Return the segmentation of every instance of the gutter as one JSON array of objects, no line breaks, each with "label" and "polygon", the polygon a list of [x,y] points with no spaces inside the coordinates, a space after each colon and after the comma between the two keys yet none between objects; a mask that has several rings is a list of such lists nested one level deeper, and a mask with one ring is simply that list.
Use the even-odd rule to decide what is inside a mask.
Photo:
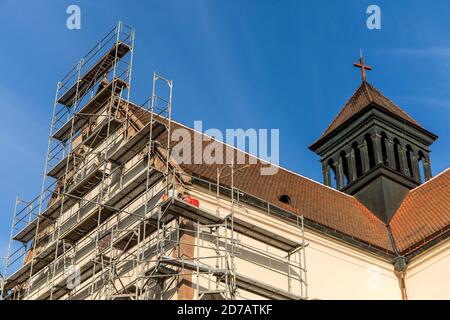
[{"label": "gutter", "polygon": [[408,300],[407,290],[406,285],[406,276],[408,264],[408,259],[404,256],[399,253],[389,224],[387,224],[386,227],[389,237],[395,256],[394,260],[392,262],[394,266],[394,273],[398,280],[400,290],[402,298],[402,300]]},{"label": "gutter", "polygon": [[[408,257],[408,260],[410,260],[416,256],[424,252],[430,248],[434,246],[447,239],[450,235],[450,225],[448,225],[442,229],[434,234],[434,235],[428,238],[432,239],[428,241],[424,240],[424,243],[420,244],[416,244],[407,249],[403,251],[404,255]],[[416,249],[409,250],[414,247],[416,247]]]}]

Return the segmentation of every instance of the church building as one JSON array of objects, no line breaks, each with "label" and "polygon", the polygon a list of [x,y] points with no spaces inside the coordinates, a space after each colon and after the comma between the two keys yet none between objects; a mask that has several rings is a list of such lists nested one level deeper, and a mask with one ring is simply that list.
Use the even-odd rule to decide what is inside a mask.
[{"label": "church building", "polygon": [[[214,140],[172,119],[173,82],[157,73],[153,74],[153,91],[150,100],[141,106],[132,102],[129,95],[134,45],[134,29],[120,23],[87,57],[91,64],[75,67],[76,74],[60,81],[56,94],[43,191],[35,199],[16,206],[5,277],[2,282],[2,296],[6,299],[54,300],[243,299],[450,299],[450,169],[433,175],[431,147],[438,136],[426,129],[366,80],[366,71],[370,69],[361,57],[356,66],[361,68],[362,82],[321,136],[308,148],[320,157],[323,184],[281,167],[272,175],[260,174],[268,163],[233,147]],[[203,148],[216,144],[223,147],[223,153],[246,159],[246,164],[181,163],[171,156],[176,140],[172,135],[178,128],[200,138]],[[197,146],[189,144],[191,159],[202,152]]]}]

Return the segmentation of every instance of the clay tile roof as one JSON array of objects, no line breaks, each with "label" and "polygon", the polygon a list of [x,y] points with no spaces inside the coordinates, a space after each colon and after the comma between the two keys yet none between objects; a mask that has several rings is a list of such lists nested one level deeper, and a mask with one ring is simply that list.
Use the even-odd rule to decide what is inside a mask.
[{"label": "clay tile roof", "polygon": [[[260,169],[269,165],[234,148],[226,146],[224,153],[236,150],[235,159],[238,153],[245,156],[245,163],[251,163],[250,158],[256,163],[247,166],[235,175],[235,187],[247,194],[256,197],[295,214],[301,215],[318,226],[323,226],[371,246],[387,252],[392,251],[385,225],[363,205],[353,197],[292,172],[282,168],[274,175],[262,175]],[[187,173],[214,183],[216,182],[217,169],[224,166],[213,164],[180,164],[181,168]],[[136,111],[144,125],[150,120],[148,113],[141,110]],[[279,196],[286,194],[291,198],[291,205],[287,205],[279,201]],[[194,133],[192,129],[173,121],[172,129],[184,128]],[[221,178],[221,185],[227,186],[231,185],[230,177]],[[191,160],[195,153],[201,152],[197,145],[197,149],[191,147]],[[162,135],[159,139],[162,144],[166,143],[167,135]],[[203,150],[211,142],[203,141]]]},{"label": "clay tile roof", "polygon": [[319,140],[323,138],[342,125],[348,120],[369,106],[373,103],[382,108],[389,113],[394,115],[416,126],[420,126],[416,121],[393,102],[385,96],[378,90],[366,81],[364,81],[359,87],[353,95],[347,102],[322,135]]},{"label": "clay tile roof", "polygon": [[421,246],[438,237],[442,234],[448,231],[450,223],[450,167],[443,172],[427,182],[410,191],[394,216],[390,224],[391,228],[398,250],[403,254],[407,254]]},{"label": "clay tile roof", "polygon": [[[260,161],[258,164],[250,165],[235,175],[235,187],[248,194],[264,200],[295,214],[302,215],[307,219],[316,223],[387,251],[391,250],[385,225],[365,207],[353,197],[330,188],[284,169],[280,168],[275,175],[261,175],[260,169],[264,166]],[[190,173],[210,181],[216,182],[216,169],[223,166],[211,165],[182,165],[183,169]],[[278,197],[285,194],[291,198],[291,204],[287,205],[280,202]],[[231,185],[230,178],[226,178],[221,181],[226,187]]]},{"label": "clay tile roof", "polygon": [[[389,253],[393,252],[392,246],[386,225],[354,197],[336,190],[280,167],[276,175],[262,175],[260,169],[268,164],[227,145],[223,150],[224,154],[231,151],[236,151],[235,160],[238,153],[245,155],[245,163],[251,163],[250,158],[257,163],[245,166],[235,177],[235,187],[247,194],[264,200],[272,204],[295,214],[302,215],[313,224],[345,235],[355,240]],[[450,194],[450,169],[442,174],[411,191],[398,210],[390,225],[398,249],[402,252],[410,252],[418,248],[426,240],[430,240],[445,227],[449,225],[450,202],[448,201]],[[181,168],[188,174],[216,183],[217,169],[224,165],[209,164],[180,164]],[[150,121],[149,113],[143,109],[135,106],[130,106],[144,125]],[[172,121],[172,129],[183,128],[188,129],[193,138],[194,130],[179,123]],[[288,195],[291,200],[290,206],[279,201],[279,195]],[[201,152],[200,148],[191,146],[191,160],[196,153]],[[221,178],[221,185],[230,186],[230,177]],[[158,138],[163,145],[166,141],[167,133]],[[203,150],[210,142],[202,141]]]}]

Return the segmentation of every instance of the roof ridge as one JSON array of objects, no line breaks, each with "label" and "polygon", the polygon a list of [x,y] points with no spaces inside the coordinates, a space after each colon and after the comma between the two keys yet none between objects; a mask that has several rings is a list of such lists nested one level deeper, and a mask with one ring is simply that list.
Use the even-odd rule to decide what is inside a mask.
[{"label": "roof ridge", "polygon": [[374,101],[369,89],[371,89],[373,87],[369,82],[368,84],[367,80],[363,80],[363,84],[365,88],[369,98],[369,102],[373,103]]},{"label": "roof ridge", "polygon": [[[419,123],[410,115],[402,108],[391,99],[382,93],[381,91],[371,84],[367,82],[367,83],[371,89],[372,90],[376,92],[381,98],[385,99],[395,107],[402,113],[412,120],[404,119],[416,125],[419,125]],[[376,102],[372,100],[375,104]]]},{"label": "roof ridge", "polygon": [[421,184],[415,188],[410,190],[408,194],[412,193],[419,190],[420,189],[425,186],[439,177],[443,175],[449,171],[450,171],[450,166],[445,169],[430,179]]}]

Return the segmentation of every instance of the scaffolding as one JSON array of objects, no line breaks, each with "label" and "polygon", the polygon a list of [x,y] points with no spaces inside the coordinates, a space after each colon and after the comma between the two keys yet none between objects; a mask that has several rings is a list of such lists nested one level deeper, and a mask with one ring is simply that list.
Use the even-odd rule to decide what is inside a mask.
[{"label": "scaffolding", "polygon": [[[239,217],[238,211],[246,209],[244,198],[251,197],[235,187],[235,175],[244,169],[231,164],[217,170],[217,182],[187,176],[171,157],[173,81],[153,73],[151,98],[139,107],[130,102],[130,94],[135,30],[120,21],[57,85],[41,194],[29,202],[17,198],[14,213],[1,293],[6,299],[172,299],[175,291],[182,298],[211,299],[236,299],[242,297],[238,290],[244,290],[267,298],[280,299],[307,299],[307,279],[303,217],[297,216],[292,222],[299,231],[299,241],[294,241],[256,226]],[[283,290],[238,272],[241,262],[251,262],[274,273],[286,275],[288,290]],[[207,187],[216,198],[217,208],[213,213],[193,203],[189,191],[194,182]],[[266,243],[286,254],[275,254],[242,242],[239,234]],[[274,210],[281,210],[263,200],[252,197],[269,214]],[[232,180],[230,188],[220,183],[224,175]],[[183,291],[186,282],[194,284],[196,296],[192,296],[192,288]],[[136,109],[148,118],[145,122],[135,115]],[[249,253],[259,256],[261,261],[251,261]],[[285,268],[282,272],[275,265]]]},{"label": "scaffolding", "polygon": [[[101,39],[57,84],[46,159],[41,194],[22,208],[18,208],[23,202],[17,200],[5,272],[10,280],[23,283],[30,279],[43,268],[47,269],[48,282],[53,283],[52,275],[57,265],[53,262],[71,246],[71,242],[62,235],[60,216],[74,204],[79,205],[81,211],[87,195],[92,188],[99,187],[100,191],[96,199],[89,199],[91,203],[97,203],[99,217],[106,215],[108,210],[103,210],[102,204],[107,195],[103,192],[106,188],[105,180],[111,175],[115,167],[107,162],[108,154],[119,136],[118,131],[126,132],[131,124],[128,110],[134,45],[135,30],[121,22]],[[17,263],[24,263],[10,278],[7,271]],[[32,288],[32,282],[28,281],[26,288],[27,296]],[[23,294],[23,290],[15,290],[14,294],[19,295]]]},{"label": "scaffolding", "polygon": [[[244,221],[234,217],[234,207],[243,205],[239,200],[239,195],[245,195],[237,189],[214,185],[223,194],[234,192],[236,196],[235,201],[231,202],[229,214],[220,217],[214,212],[208,212],[185,202],[175,190],[181,190],[179,181],[170,184],[170,198],[164,197],[167,184],[163,183],[152,192],[156,199],[143,219],[140,215],[133,227],[120,228],[120,223],[112,229],[108,237],[108,249],[103,251],[103,255],[108,256],[108,267],[102,270],[104,279],[108,280],[109,288],[103,283],[98,287],[97,298],[108,299],[169,299],[174,296],[169,291],[187,279],[196,287],[194,299],[234,299],[242,297],[237,289],[242,289],[270,299],[307,299],[307,286],[305,245],[302,216],[296,219],[301,242],[288,242],[281,237],[248,225]],[[284,265],[287,269],[287,290],[282,290],[238,272],[234,259],[250,259],[241,254],[243,251],[257,254],[269,263],[264,264],[259,261],[259,266],[281,273],[275,265]],[[239,231],[261,241],[273,240],[272,245],[286,252],[286,255],[278,255],[239,241],[234,235],[234,220]],[[192,248],[191,255],[184,255],[189,251],[188,247]],[[247,260],[257,265],[257,261]],[[184,223],[187,219],[192,225]]]}]

